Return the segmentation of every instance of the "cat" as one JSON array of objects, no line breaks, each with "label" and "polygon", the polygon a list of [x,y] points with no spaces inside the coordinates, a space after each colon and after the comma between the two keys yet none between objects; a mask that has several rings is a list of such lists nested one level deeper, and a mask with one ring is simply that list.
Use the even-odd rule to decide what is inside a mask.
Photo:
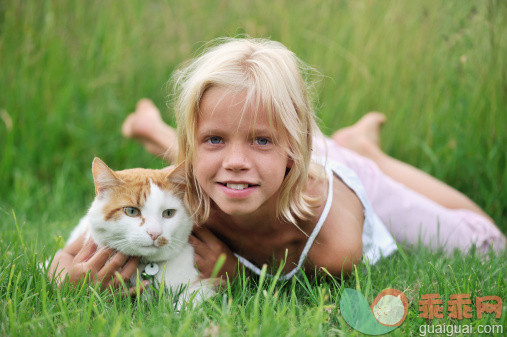
[{"label": "cat", "polygon": [[[166,288],[171,292],[180,291],[180,296],[177,307],[189,302],[192,297],[194,305],[215,294],[211,281],[200,281],[198,272],[194,266],[194,249],[188,242],[193,223],[183,201],[185,182],[184,165],[157,170],[137,168],[120,171],[113,171],[101,160],[97,157],[93,159],[92,168],[96,196],[87,213],[72,232],[67,244],[71,243],[86,230],[99,247],[106,246],[127,255],[141,257],[139,264],[140,277],[149,278],[158,286],[163,281]],[[138,274],[134,274],[130,281],[134,285]]]}]

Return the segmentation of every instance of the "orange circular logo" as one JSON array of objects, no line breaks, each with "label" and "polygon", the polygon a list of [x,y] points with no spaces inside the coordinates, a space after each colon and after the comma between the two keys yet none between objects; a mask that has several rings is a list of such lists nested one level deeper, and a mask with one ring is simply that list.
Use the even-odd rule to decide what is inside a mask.
[{"label": "orange circular logo", "polygon": [[404,293],[396,289],[390,289],[388,288],[379,293],[373,302],[370,307],[375,318],[381,325],[392,327],[401,325],[407,316],[408,310],[408,300]]}]

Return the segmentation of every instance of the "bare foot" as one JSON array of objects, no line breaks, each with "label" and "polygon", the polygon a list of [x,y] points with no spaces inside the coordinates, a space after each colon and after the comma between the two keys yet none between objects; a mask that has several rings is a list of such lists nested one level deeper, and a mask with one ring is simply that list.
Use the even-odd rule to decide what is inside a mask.
[{"label": "bare foot", "polygon": [[377,112],[369,112],[362,117],[361,119],[351,126],[340,129],[333,134],[331,138],[338,144],[365,156],[369,156],[372,150],[380,150],[380,129],[386,120],[386,116],[384,114]]},{"label": "bare foot", "polygon": [[139,101],[136,106],[136,110],[127,117],[124,122],[121,129],[123,135],[127,138],[132,138],[143,144],[147,151],[158,156],[168,156],[170,161],[173,161],[177,153],[177,136],[175,130],[164,122],[161,117],[160,112],[151,100],[144,98]]}]

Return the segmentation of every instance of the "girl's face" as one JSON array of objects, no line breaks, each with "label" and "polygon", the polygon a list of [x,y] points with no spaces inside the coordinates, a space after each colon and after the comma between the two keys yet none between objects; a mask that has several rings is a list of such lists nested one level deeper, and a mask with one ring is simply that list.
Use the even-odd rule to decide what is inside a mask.
[{"label": "girl's face", "polygon": [[200,109],[196,133],[196,149],[194,161],[194,174],[203,191],[209,196],[224,213],[235,216],[262,214],[258,212],[274,212],[279,189],[284,178],[286,170],[291,164],[287,154],[280,145],[275,145],[273,141],[274,135],[268,121],[267,112],[262,109],[257,111],[248,103],[243,113],[245,97],[245,93],[232,93],[223,88],[213,87],[206,91],[201,100]]}]

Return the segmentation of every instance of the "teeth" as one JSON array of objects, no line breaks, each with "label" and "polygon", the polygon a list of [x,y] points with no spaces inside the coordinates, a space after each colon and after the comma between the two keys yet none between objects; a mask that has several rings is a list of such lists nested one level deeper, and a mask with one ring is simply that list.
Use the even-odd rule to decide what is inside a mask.
[{"label": "teeth", "polygon": [[227,187],[233,189],[238,190],[242,190],[248,187],[248,184],[237,184],[227,183]]}]

